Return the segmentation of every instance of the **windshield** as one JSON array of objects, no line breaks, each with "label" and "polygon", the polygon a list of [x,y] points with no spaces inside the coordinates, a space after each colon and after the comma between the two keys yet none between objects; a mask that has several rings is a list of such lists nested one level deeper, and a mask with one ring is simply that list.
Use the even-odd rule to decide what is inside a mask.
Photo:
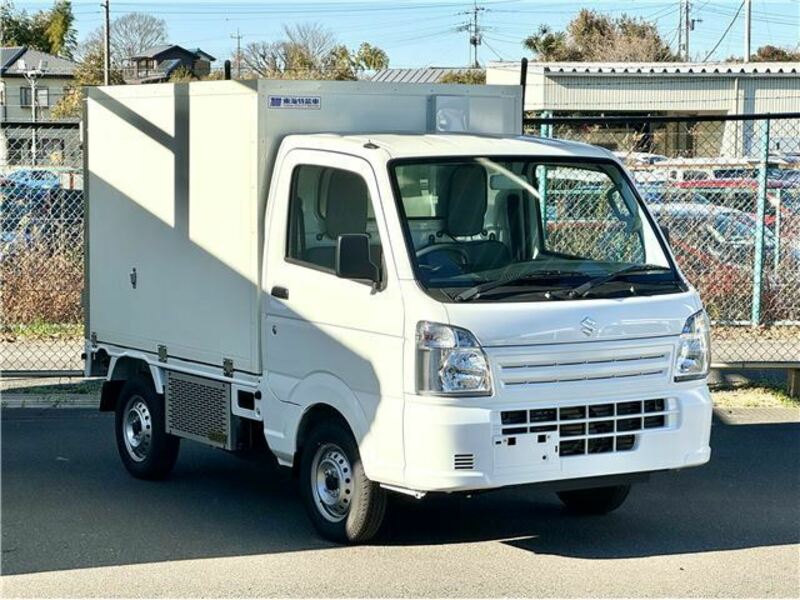
[{"label": "windshield", "polygon": [[419,281],[429,293],[442,299],[495,301],[517,299],[531,300],[567,297],[560,293],[583,286],[589,296],[611,296],[675,292],[682,285],[630,185],[613,162],[568,162],[527,158],[468,157],[464,158],[392,162],[391,169],[410,252]]}]

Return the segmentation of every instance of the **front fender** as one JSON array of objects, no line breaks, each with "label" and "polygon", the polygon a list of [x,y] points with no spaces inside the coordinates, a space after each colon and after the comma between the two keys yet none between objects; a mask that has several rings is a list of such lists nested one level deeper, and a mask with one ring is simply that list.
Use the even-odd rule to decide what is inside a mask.
[{"label": "front fender", "polygon": [[[288,401],[299,406],[301,415],[317,404],[326,404],[338,411],[345,419],[360,446],[368,431],[369,427],[365,412],[357,396],[341,379],[330,373],[317,372],[311,374],[299,383],[291,390]],[[299,423],[303,417],[290,422],[291,431],[286,432],[287,438],[292,440],[296,448]]]}]

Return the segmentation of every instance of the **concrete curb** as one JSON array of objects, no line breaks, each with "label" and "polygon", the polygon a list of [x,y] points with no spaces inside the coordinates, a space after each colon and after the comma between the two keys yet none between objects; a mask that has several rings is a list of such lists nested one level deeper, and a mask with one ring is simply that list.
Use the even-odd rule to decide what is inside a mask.
[{"label": "concrete curb", "polygon": [[714,414],[717,419],[724,424],[729,425],[743,425],[760,424],[783,423],[800,423],[800,408],[786,407],[764,407],[720,408],[718,407],[714,409]]},{"label": "concrete curb", "polygon": [[99,400],[95,395],[83,394],[54,394],[50,395],[30,394],[7,394],[3,393],[2,398],[1,405],[3,409],[25,408],[98,408],[99,404]]}]

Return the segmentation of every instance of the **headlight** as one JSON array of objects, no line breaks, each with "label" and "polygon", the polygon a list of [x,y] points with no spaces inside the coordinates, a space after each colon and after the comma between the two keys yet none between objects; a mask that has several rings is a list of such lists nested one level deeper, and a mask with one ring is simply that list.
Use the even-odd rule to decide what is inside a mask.
[{"label": "headlight", "polygon": [[675,364],[675,381],[683,381],[703,378],[707,376],[710,363],[710,324],[705,311],[701,310],[687,319],[681,334]]},{"label": "headlight", "polygon": [[490,372],[486,356],[475,338],[469,331],[455,327],[423,321],[418,323],[416,334],[417,356],[417,388],[420,393],[430,393],[438,395],[491,395],[491,381]]}]

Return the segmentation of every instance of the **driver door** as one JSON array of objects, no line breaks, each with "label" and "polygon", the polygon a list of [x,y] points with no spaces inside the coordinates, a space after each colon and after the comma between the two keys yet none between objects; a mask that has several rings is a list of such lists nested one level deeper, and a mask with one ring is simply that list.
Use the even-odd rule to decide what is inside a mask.
[{"label": "driver door", "polygon": [[[280,173],[271,206],[265,282],[264,356],[269,386],[277,401],[306,407],[313,402],[354,402],[348,409],[363,415],[366,431],[354,431],[357,437],[367,435],[382,422],[394,424],[372,440],[380,460],[391,462],[402,460],[402,423],[403,306],[374,171],[366,161],[357,157],[321,151],[295,150],[278,166]],[[335,271],[337,237],[349,233],[365,233],[369,236],[372,262],[380,267],[381,281],[376,287],[366,282],[338,277]]]}]

